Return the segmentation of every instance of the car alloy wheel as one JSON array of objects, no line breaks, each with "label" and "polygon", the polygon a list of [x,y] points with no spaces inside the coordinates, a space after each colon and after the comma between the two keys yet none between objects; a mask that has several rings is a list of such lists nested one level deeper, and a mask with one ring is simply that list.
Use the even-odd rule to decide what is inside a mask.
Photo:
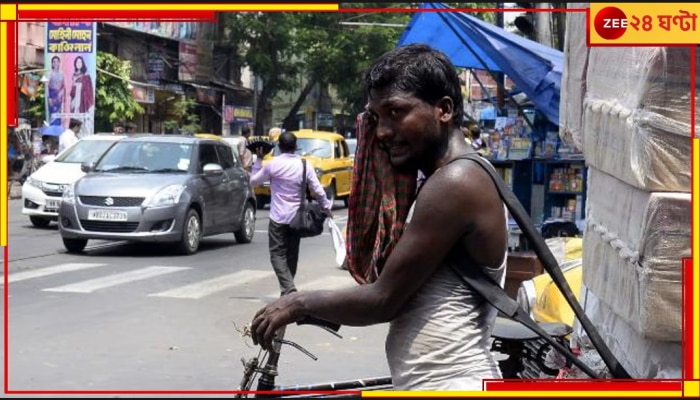
[{"label": "car alloy wheel", "polygon": [[185,221],[183,235],[179,246],[181,251],[185,254],[194,254],[198,249],[201,236],[201,224],[199,215],[195,209],[189,209]]},{"label": "car alloy wheel", "polygon": [[250,203],[246,203],[243,213],[241,226],[238,231],[234,232],[234,235],[238,243],[249,243],[252,241],[255,231],[255,213],[253,207]]}]

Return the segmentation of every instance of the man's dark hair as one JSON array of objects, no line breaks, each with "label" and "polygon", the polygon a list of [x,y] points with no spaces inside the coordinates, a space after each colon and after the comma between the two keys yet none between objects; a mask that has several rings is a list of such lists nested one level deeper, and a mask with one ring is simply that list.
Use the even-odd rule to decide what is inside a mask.
[{"label": "man's dark hair", "polygon": [[292,153],[296,151],[296,145],[297,139],[295,135],[291,132],[285,132],[280,135],[278,141],[278,145],[281,152],[286,153]]},{"label": "man's dark hair", "polygon": [[69,129],[73,129],[73,128],[82,126],[82,122],[79,120],[75,119],[71,119],[69,123]]},{"label": "man's dark hair", "polygon": [[445,96],[451,97],[453,104],[453,122],[455,126],[461,126],[463,118],[463,100],[459,78],[455,67],[445,54],[424,44],[411,44],[398,47],[384,54],[374,62],[365,74],[364,81],[366,95],[371,98],[371,90],[380,90],[387,89],[405,91],[432,105],[434,105]]},{"label": "man's dark hair", "polygon": [[251,129],[248,127],[243,127],[241,132],[242,136],[245,136],[250,134],[251,133]]}]

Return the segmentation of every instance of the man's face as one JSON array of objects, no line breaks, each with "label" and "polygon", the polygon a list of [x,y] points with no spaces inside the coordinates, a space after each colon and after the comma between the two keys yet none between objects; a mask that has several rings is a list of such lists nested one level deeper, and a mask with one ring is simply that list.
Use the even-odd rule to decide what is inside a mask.
[{"label": "man's face", "polygon": [[81,125],[76,125],[78,126],[75,126],[72,130],[77,134],[79,133],[81,129]]},{"label": "man's face", "polygon": [[124,128],[120,126],[116,127],[115,126],[114,132],[118,134],[124,133]]},{"label": "man's face", "polygon": [[431,162],[425,158],[430,157],[446,142],[446,135],[442,134],[440,122],[444,115],[439,104],[431,105],[418,98],[414,94],[397,90],[384,89],[372,91],[368,106],[376,121],[376,134],[382,148],[389,153],[391,164],[398,167],[407,166],[418,167],[420,163]]}]

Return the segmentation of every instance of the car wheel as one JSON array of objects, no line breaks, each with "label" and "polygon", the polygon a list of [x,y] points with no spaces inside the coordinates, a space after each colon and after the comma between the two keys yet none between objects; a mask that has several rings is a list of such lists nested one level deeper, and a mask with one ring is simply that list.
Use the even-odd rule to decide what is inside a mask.
[{"label": "car wheel", "polygon": [[202,233],[201,220],[196,210],[190,208],[187,213],[183,227],[182,237],[178,245],[180,252],[187,255],[194,254],[198,249],[200,242]]},{"label": "car wheel", "polygon": [[29,216],[30,220],[33,226],[40,228],[42,228],[47,227],[50,223],[50,219],[33,216]]},{"label": "car wheel", "polygon": [[76,239],[62,238],[64,246],[69,253],[82,253],[87,244],[88,240],[86,239]]},{"label": "car wheel", "polygon": [[242,222],[239,230],[235,231],[234,234],[235,238],[238,243],[249,243],[252,241],[255,231],[255,212],[253,207],[251,203],[246,203],[243,211]]}]

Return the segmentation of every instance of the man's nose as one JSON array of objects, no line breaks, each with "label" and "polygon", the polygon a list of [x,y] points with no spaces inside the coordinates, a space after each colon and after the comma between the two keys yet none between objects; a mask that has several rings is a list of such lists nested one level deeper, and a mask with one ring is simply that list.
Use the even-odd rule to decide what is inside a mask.
[{"label": "man's nose", "polygon": [[377,124],[376,135],[379,140],[385,140],[393,136],[393,128],[388,124],[384,122],[380,119]]}]

